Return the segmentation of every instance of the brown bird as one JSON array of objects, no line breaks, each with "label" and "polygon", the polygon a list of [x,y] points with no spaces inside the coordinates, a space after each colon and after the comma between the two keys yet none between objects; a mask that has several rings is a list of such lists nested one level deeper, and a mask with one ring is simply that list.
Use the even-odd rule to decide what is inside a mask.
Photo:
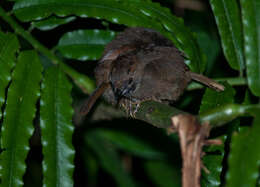
[{"label": "brown bird", "polygon": [[113,104],[119,104],[124,107],[133,115],[142,101],[153,100],[159,102],[165,102],[176,101],[184,91],[190,81],[193,80],[197,81],[217,91],[224,91],[224,86],[202,75],[190,71],[188,67],[184,62],[184,54],[178,50],[169,39],[166,38],[159,33],[151,29],[136,27],[126,29],[125,31],[117,35],[117,37],[106,46],[102,58],[99,62],[95,70],[95,76],[98,87],[83,106],[81,109],[81,114],[87,114],[95,102],[102,94],[107,101]]}]

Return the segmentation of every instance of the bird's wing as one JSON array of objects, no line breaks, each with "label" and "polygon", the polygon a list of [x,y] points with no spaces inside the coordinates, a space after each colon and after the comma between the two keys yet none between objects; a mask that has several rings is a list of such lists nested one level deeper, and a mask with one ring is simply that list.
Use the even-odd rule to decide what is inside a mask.
[{"label": "bird's wing", "polygon": [[160,47],[154,51],[145,55],[145,56],[140,58],[143,59],[145,65],[140,73],[142,78],[140,82],[140,85],[133,95],[133,97],[140,98],[144,98],[145,101],[150,99],[159,101],[168,100],[177,100],[178,98],[183,92],[187,85],[190,80],[189,74],[187,74],[189,68],[185,64],[183,59],[180,55],[180,53],[173,48]]}]

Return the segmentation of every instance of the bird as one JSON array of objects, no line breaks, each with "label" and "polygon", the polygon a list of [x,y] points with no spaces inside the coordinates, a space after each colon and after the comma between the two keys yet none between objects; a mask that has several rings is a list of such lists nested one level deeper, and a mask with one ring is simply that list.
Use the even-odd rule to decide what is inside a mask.
[{"label": "bird", "polygon": [[201,74],[190,71],[189,67],[185,63],[185,54],[178,49],[171,41],[155,30],[141,27],[130,27],[117,35],[116,38],[106,45],[101,59],[99,60],[95,69],[95,75],[97,87],[84,104],[81,109],[81,114],[86,115],[90,110],[98,98],[103,95],[106,101],[114,105],[119,105],[124,107],[132,117],[136,113],[140,104],[145,101],[154,101],[164,103],[176,102],[182,94],[189,83],[194,80],[203,84],[217,91],[224,91],[224,86],[209,78]]}]

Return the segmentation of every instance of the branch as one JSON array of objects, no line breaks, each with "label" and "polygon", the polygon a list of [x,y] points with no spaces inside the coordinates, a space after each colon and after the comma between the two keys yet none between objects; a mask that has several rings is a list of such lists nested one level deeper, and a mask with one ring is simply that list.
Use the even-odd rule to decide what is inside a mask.
[{"label": "branch", "polygon": [[9,15],[0,7],[0,17],[9,24],[16,34],[20,35],[22,37],[26,40],[32,45],[34,49],[41,53],[51,60],[54,65],[59,64],[59,65],[63,71],[71,77],[74,81],[84,92],[89,93],[93,91],[95,87],[93,80],[92,80],[86,76],[79,73],[67,65],[52,52],[35,39],[29,32],[25,30]]},{"label": "branch", "polygon": [[180,141],[183,164],[182,165],[182,187],[200,187],[200,183],[201,169],[203,165],[201,161],[203,154],[202,150],[203,146],[215,144],[218,145],[222,143],[221,140],[206,140],[210,132],[210,126],[208,122],[200,124],[196,117],[189,114],[183,114],[172,117],[172,127],[168,130],[173,130],[178,132]]},{"label": "branch", "polygon": [[[207,122],[210,123],[211,128],[224,125],[225,124],[240,116],[248,116],[248,115],[252,116],[256,115],[257,111],[259,112],[260,108],[259,104],[244,105],[234,104],[228,104],[223,106],[215,108],[204,113],[198,116],[199,120],[203,123]],[[159,103],[152,101],[148,101],[141,104],[139,109],[135,115],[135,118],[140,120],[145,121],[159,128],[163,128],[168,129],[171,125],[171,117],[175,116],[179,114],[186,114],[185,112],[172,107],[165,104]]]}]

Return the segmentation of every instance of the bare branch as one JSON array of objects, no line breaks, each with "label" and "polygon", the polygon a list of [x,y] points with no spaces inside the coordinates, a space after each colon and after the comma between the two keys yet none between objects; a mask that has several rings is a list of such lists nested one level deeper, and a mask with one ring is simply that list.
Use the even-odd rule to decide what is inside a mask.
[{"label": "bare branch", "polygon": [[172,117],[172,126],[168,130],[168,132],[178,132],[179,136],[182,155],[183,162],[182,175],[182,187],[200,187],[200,182],[201,170],[204,166],[201,162],[201,158],[203,154],[202,149],[204,145],[215,144],[219,144],[222,142],[219,140],[205,140],[209,135],[210,131],[210,127],[209,123],[205,123],[201,125],[195,116],[188,114],[182,114]]}]

